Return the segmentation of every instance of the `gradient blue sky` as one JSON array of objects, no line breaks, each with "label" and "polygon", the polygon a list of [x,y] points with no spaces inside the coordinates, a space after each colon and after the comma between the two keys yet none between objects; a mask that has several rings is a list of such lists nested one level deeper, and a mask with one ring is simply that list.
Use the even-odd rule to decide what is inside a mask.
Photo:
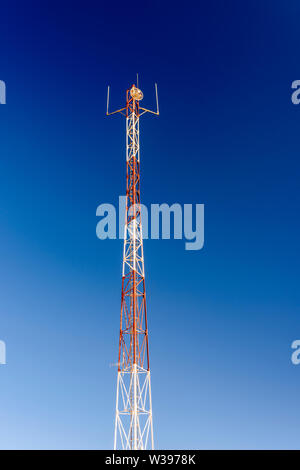
[{"label": "gradient blue sky", "polygon": [[117,203],[118,196],[125,193],[124,121],[118,117],[105,119],[106,87],[110,82],[113,107],[123,103],[125,90],[139,72],[146,105],[154,106],[152,83],[159,82],[161,117],[145,117],[142,124],[142,199],[144,203],[205,203],[205,247],[199,251],[184,251],[184,241],[145,241],[155,442],[157,448],[299,448],[300,416],[299,396],[300,368],[291,364],[291,342],[300,338],[299,245],[299,175],[300,171],[299,140],[300,108],[291,103],[291,82],[300,78],[299,35],[299,1],[257,0],[216,0],[178,3],[153,1],[137,3],[89,1],[10,1],[0,5],[0,78],[7,83],[7,105],[0,105],[0,287],[0,338],[7,343],[7,365],[0,367],[0,448],[87,449],[112,448],[116,382],[116,363],[119,325],[122,242],[96,239],[96,208],[102,202]]}]

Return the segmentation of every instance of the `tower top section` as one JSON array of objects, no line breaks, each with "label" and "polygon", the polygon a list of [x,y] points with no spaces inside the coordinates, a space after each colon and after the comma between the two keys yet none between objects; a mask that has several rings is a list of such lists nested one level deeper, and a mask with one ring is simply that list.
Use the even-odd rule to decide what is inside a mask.
[{"label": "tower top section", "polygon": [[122,114],[127,117],[128,113],[127,113],[130,103],[137,104],[140,111],[139,116],[146,113],[150,113],[155,115],[159,115],[158,93],[157,89],[157,85],[155,82],[156,109],[156,111],[151,110],[141,107],[139,102],[144,98],[143,92],[134,84],[130,87],[132,88],[126,90],[126,106],[111,112],[109,110],[110,88],[108,85],[107,96],[107,106],[106,115],[108,116],[114,114],[118,114],[116,113]]}]

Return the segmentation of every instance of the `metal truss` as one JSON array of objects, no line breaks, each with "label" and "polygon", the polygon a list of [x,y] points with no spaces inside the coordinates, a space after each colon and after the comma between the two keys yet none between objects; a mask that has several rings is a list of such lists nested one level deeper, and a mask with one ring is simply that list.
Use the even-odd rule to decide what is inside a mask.
[{"label": "metal truss", "polygon": [[114,449],[135,450],[154,449],[149,354],[146,300],[141,210],[140,203],[140,159],[139,126],[140,108],[145,112],[158,114],[158,103],[156,113],[140,107],[139,102],[143,96],[142,92],[133,85],[127,92],[127,98],[126,107],[116,111],[108,114],[119,112],[126,115],[126,162],[127,172],[126,209],[124,233],[121,309],[119,346],[118,371],[114,443]]}]

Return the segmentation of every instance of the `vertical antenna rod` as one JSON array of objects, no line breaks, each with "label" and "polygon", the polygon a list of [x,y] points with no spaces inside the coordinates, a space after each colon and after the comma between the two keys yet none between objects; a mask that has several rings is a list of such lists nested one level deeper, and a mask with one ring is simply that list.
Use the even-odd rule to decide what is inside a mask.
[{"label": "vertical antenna rod", "polygon": [[157,107],[157,113],[140,107],[140,102],[143,98],[143,92],[133,85],[126,93],[126,106],[114,112],[109,113],[109,86],[107,101],[107,115],[120,113],[126,116],[126,210],[124,234],[121,307],[119,345],[116,407],[114,440],[114,449],[135,450],[154,449],[149,353],[145,282],[141,210],[140,201],[140,154],[139,131],[139,119],[142,114],[148,112],[158,115],[157,87],[155,84]]}]

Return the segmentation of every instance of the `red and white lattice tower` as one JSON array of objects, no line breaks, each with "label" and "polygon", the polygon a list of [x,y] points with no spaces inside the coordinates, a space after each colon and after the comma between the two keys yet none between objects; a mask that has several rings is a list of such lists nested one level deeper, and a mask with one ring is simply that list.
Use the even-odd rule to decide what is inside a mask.
[{"label": "red and white lattice tower", "polygon": [[143,98],[143,94],[140,89],[133,85],[126,93],[126,107],[110,113],[108,109],[109,103],[109,87],[107,101],[107,115],[120,113],[126,116],[126,166],[127,170],[126,207],[124,238],[122,283],[119,347],[115,426],[114,437],[114,449],[135,450],[154,449],[149,354],[146,300],[144,263],[140,190],[140,163],[139,122],[140,116],[147,112],[158,115],[157,87],[155,84],[157,108],[156,112],[141,107],[140,102]]}]

